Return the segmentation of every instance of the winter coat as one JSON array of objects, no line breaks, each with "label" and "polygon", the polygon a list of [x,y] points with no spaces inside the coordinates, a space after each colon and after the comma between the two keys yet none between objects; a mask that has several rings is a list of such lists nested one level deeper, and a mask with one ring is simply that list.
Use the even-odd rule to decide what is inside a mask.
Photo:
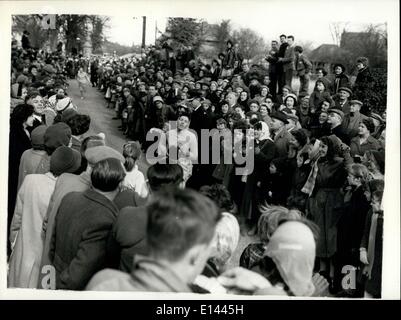
[{"label": "winter coat", "polygon": [[39,165],[43,158],[47,155],[46,151],[42,150],[36,150],[31,148],[31,149],[26,150],[22,155],[19,168],[18,183],[18,189],[19,189],[26,175],[35,173]]},{"label": "winter coat", "polygon": [[343,73],[339,75],[337,77],[337,74],[333,80],[333,90],[332,94],[337,94],[340,87],[350,87],[349,78]]},{"label": "winter coat", "polygon": [[288,153],[289,146],[289,142],[292,138],[292,135],[286,130],[288,129],[283,128],[281,132],[276,135],[273,140],[277,150],[277,157],[287,157]]},{"label": "winter coat", "polygon": [[307,74],[311,71],[312,67],[312,63],[310,61],[306,56],[302,55],[297,58],[296,56],[295,59],[294,65],[298,76],[303,76]]},{"label": "winter coat", "polygon": [[135,266],[133,270],[130,274],[123,272],[109,269],[100,271],[92,278],[85,290],[104,291],[130,291],[153,292],[175,292],[179,293],[192,292],[191,288],[183,281],[176,271],[172,269],[170,265],[143,256],[135,258]]},{"label": "winter coat", "polygon": [[254,155],[254,167],[252,172],[247,178],[244,194],[244,198],[242,204],[241,212],[247,219],[251,219],[255,222],[258,222],[259,212],[258,206],[263,202],[263,194],[262,190],[258,185],[266,174],[270,164],[270,161],[276,157],[276,146],[270,139],[266,139],[258,143],[260,144],[255,143],[255,149],[257,146],[260,150],[260,152]]},{"label": "winter coat", "polygon": [[281,62],[282,62],[283,66],[283,71],[285,72],[290,70],[294,70],[296,68],[294,67],[295,55],[294,50],[295,46],[291,45],[293,46],[287,46],[285,51],[284,56]]},{"label": "winter coat", "polygon": [[338,98],[335,98],[334,101],[335,105],[334,106],[342,111],[345,115],[349,114],[350,110],[350,105],[349,100],[346,100],[345,103],[341,104]]},{"label": "winter coat", "polygon": [[16,200],[18,188],[18,181],[19,169],[21,157],[24,152],[32,147],[30,137],[30,135],[25,132],[22,126],[17,126],[11,123],[10,126],[9,140],[8,173],[8,222],[7,226],[9,228],[14,211],[15,207]]},{"label": "winter coat", "polygon": [[26,176],[18,194],[16,207],[10,229],[10,241],[13,248],[9,263],[8,287],[31,288],[36,288],[40,270],[40,262],[42,254],[43,243],[42,234],[42,225],[56,181],[56,179],[50,172],[44,175],[40,174],[30,174]]},{"label": "winter coat", "polygon": [[318,163],[318,171],[313,192],[307,203],[307,216],[318,225],[320,231],[318,240],[316,246],[316,256],[320,258],[328,258],[333,256],[337,249],[337,224],[342,212],[343,196],[340,190],[346,179],[347,174],[344,159],[340,158],[336,158],[332,161],[322,160]]},{"label": "winter coat", "polygon": [[380,144],[376,139],[371,136],[369,136],[367,140],[362,144],[360,144],[360,138],[359,136],[352,138],[350,145],[350,149],[351,156],[353,156],[358,155],[362,157],[365,153],[367,151],[379,150],[381,148]]},{"label": "winter coat", "polygon": [[83,290],[93,275],[97,272],[111,264],[107,256],[107,242],[112,226],[115,221],[118,214],[117,208],[111,201],[101,194],[91,189],[83,192],[73,192],[66,195],[61,202],[56,218],[55,225],[55,231],[50,252],[50,257],[56,271],[56,288],[60,289]]},{"label": "winter coat", "polygon": [[359,127],[360,122],[368,118],[366,116],[360,113],[357,114],[353,116],[349,114],[344,116],[344,119],[342,125],[345,129],[348,135],[351,139],[356,136],[358,135]]},{"label": "winter coat", "polygon": [[[374,262],[370,261],[368,262],[373,263],[370,280],[369,278],[366,283],[365,290],[370,294],[375,297],[381,297],[382,281],[382,270],[383,248],[383,227],[384,221],[383,214],[378,214],[376,232],[376,234],[372,234],[375,238],[373,254],[374,258]],[[374,213],[370,209],[367,215],[366,222],[362,239],[361,244],[361,248],[369,249],[369,240],[371,228],[372,220]]]},{"label": "winter coat", "polygon": [[369,210],[370,210],[370,205],[364,193],[364,189],[362,187],[358,187],[353,191],[349,202],[345,202],[342,216],[339,221],[338,226],[338,237],[337,241],[339,258],[341,256],[343,264],[350,264],[355,266],[359,266],[359,250],[364,231],[366,218]]},{"label": "winter coat", "polygon": [[369,66],[358,72],[353,88],[353,90],[355,98],[362,101],[365,100],[367,91],[372,90],[375,83],[375,81],[370,71]]},{"label": "winter coat", "polygon": [[113,226],[111,236],[109,250],[111,251],[109,255],[115,255],[119,262],[119,269],[125,272],[131,272],[134,266],[134,255],[139,254],[146,255],[148,251],[146,243],[146,228],[148,217],[146,207],[127,207],[121,210]]}]

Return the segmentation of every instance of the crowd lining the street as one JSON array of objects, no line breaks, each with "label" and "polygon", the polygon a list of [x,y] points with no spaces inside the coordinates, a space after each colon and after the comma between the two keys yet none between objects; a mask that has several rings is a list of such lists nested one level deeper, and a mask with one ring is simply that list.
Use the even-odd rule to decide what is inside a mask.
[{"label": "crowd lining the street", "polygon": [[[362,56],[355,62],[358,72],[355,82],[351,80],[342,64],[333,63],[333,70],[312,69],[312,64],[292,36],[281,35],[266,55],[267,68],[243,59],[238,45],[229,40],[225,51],[208,64],[197,57],[191,47],[173,48],[167,43],[144,50],[140,56],[131,58],[66,56],[62,51],[47,53],[30,47],[27,32],[20,48],[12,43],[11,98],[8,193],[8,250],[9,256],[8,287],[49,289],[259,294],[306,296],[367,297],[380,297],[383,230],[382,198],[384,187],[385,139],[386,114],[377,114],[364,101],[366,91],[372,88],[375,80],[370,73],[368,59]],[[106,145],[104,134],[87,135],[91,121],[89,115],[81,114],[68,94],[68,81],[77,80],[84,104],[87,86],[95,87],[104,95],[105,104],[96,107],[115,109],[114,123],[128,139],[122,150],[116,150]],[[138,169],[138,161],[154,142],[147,138],[150,132],[160,138],[155,153],[161,163],[152,164],[145,174]],[[227,265],[243,234],[258,238],[243,251],[237,268],[227,270]],[[344,286],[344,269],[351,266],[356,286]],[[210,130],[207,147],[201,143],[201,130]],[[219,164],[212,161],[212,151],[218,144],[220,152]],[[55,269],[55,284],[49,276],[48,265]],[[295,76],[300,80],[299,91],[292,88]],[[315,85],[309,90],[312,71],[316,73]],[[252,161],[252,170],[247,170],[247,160]]]}]

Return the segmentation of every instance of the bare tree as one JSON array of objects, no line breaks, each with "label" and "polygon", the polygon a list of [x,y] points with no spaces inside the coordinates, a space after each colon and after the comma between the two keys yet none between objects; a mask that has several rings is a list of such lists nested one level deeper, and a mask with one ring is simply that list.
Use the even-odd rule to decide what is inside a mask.
[{"label": "bare tree", "polygon": [[242,28],[238,31],[234,31],[233,36],[234,41],[239,44],[240,50],[243,54],[245,59],[251,59],[257,55],[264,54],[266,50],[266,45],[264,40],[261,36],[251,29],[247,28]]},{"label": "bare tree", "polygon": [[217,49],[220,52],[224,52],[226,48],[226,42],[231,36],[231,31],[230,20],[222,20],[221,22],[216,29],[216,33]]},{"label": "bare tree", "polygon": [[333,22],[329,24],[329,27],[334,44],[340,46],[341,40],[341,36],[348,24],[348,21],[347,23],[341,22]]}]

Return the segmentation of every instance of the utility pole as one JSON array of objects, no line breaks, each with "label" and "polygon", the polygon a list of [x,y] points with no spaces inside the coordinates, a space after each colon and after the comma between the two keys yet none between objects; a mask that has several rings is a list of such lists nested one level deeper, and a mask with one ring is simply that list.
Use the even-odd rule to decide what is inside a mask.
[{"label": "utility pole", "polygon": [[146,34],[146,16],[143,16],[143,23],[142,38],[142,48],[145,48]]},{"label": "utility pole", "polygon": [[158,30],[157,27],[157,20],[155,20],[155,43],[156,45],[157,35]]}]

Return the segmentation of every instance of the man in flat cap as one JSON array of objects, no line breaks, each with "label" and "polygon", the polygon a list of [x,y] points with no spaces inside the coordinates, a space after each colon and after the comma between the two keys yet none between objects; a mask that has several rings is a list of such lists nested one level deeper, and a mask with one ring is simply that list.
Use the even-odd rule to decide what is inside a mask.
[{"label": "man in flat cap", "polygon": [[270,115],[271,119],[270,129],[272,133],[272,138],[276,147],[277,151],[277,157],[287,157],[289,148],[289,145],[292,138],[291,134],[287,131],[286,126],[289,122],[285,113],[279,111],[273,113]]},{"label": "man in flat cap", "polygon": [[330,126],[330,134],[336,135],[342,142],[348,145],[349,145],[350,139],[347,133],[342,124],[343,122],[344,117],[344,113],[340,109],[334,108],[330,108],[328,111],[328,118],[327,122]]},{"label": "man in flat cap", "polygon": [[359,127],[360,122],[368,118],[360,112],[361,108],[362,108],[363,104],[361,101],[357,100],[351,100],[350,103],[350,112],[344,116],[343,122],[343,126],[347,133],[350,138],[351,139],[356,136],[358,135]]},{"label": "man in flat cap", "polygon": [[343,111],[345,113],[343,114],[348,114],[350,111],[350,106],[349,99],[352,94],[352,90],[350,88],[346,87],[341,87],[338,89],[338,93],[333,100],[334,100],[335,104],[335,107]]}]

